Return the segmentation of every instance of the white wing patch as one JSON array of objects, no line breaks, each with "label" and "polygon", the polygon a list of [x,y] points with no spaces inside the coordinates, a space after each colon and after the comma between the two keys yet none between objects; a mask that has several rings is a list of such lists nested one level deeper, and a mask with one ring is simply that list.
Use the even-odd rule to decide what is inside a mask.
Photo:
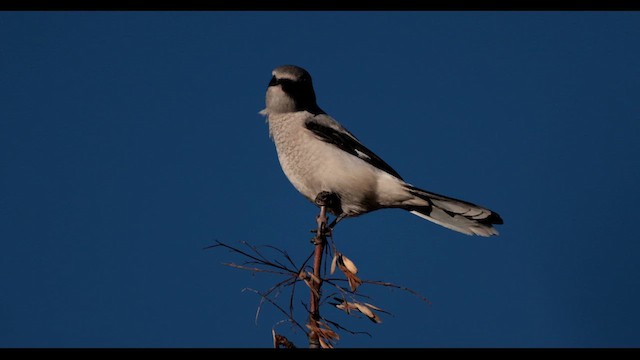
[{"label": "white wing patch", "polygon": [[358,156],[359,157],[365,159],[371,159],[368,155],[358,150],[359,149],[354,149]]}]

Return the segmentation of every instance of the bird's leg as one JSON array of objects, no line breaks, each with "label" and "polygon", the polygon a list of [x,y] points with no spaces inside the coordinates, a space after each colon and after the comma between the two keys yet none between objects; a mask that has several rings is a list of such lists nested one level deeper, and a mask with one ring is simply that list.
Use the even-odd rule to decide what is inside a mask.
[{"label": "bird's leg", "polygon": [[327,209],[332,210],[341,209],[339,196],[333,192],[323,191],[316,196],[314,203],[320,207],[320,213],[317,217],[318,228],[311,231],[317,234],[315,239],[319,239],[321,236],[326,237],[331,237],[333,228],[338,221],[342,219],[344,215],[339,216],[328,226],[328,219],[326,215]]},{"label": "bird's leg", "polygon": [[318,216],[316,216],[317,226],[316,235],[312,241],[315,245],[319,245],[319,243],[324,243],[326,240],[326,231],[328,220],[326,213],[326,208],[324,205],[320,207],[320,212]]},{"label": "bird's leg", "polygon": [[327,230],[328,229],[329,232],[332,232],[333,228],[337,225],[337,223],[346,217],[346,213],[342,213],[332,221],[330,225],[329,223]]},{"label": "bird's leg", "polygon": [[335,195],[332,193],[325,191],[323,191],[316,196],[315,200],[315,204],[320,207],[320,214],[316,217],[317,223],[316,236],[313,240],[314,244],[318,244],[319,241],[324,241],[326,236],[327,236],[326,232],[328,221],[326,214],[327,207],[330,207],[332,201],[331,200]]}]

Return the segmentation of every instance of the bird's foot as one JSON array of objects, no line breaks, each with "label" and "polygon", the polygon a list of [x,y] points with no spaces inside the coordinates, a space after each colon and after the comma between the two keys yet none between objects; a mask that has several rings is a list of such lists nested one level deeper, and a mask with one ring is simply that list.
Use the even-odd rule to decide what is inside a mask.
[{"label": "bird's foot", "polygon": [[[347,216],[343,213],[335,218],[329,225],[327,225],[328,219],[324,221],[323,221],[317,216],[316,218],[321,227],[319,232],[318,228],[309,230],[312,233],[319,234],[325,237],[332,237],[333,235],[333,230],[334,228],[337,224],[339,222]],[[314,240],[311,241],[314,242]]]},{"label": "bird's foot", "polygon": [[[320,234],[320,236],[325,237],[332,237],[333,231],[333,229],[329,227],[325,226],[324,226],[319,229],[311,229],[310,232],[316,234]],[[311,241],[313,242],[319,236],[317,236]]]},{"label": "bird's foot", "polygon": [[325,207],[331,208],[333,204],[334,206],[339,200],[337,194],[327,191],[323,191],[319,193],[318,193],[314,201],[316,205],[321,206],[327,206]]},{"label": "bird's foot", "polygon": [[332,227],[328,226],[328,219],[322,210],[321,211],[320,215],[316,216],[317,223],[319,228],[309,230],[311,233],[315,233],[316,235],[311,241],[314,245],[318,245],[324,241],[326,241],[326,237],[332,237]]},{"label": "bird's foot", "polygon": [[339,194],[327,191],[323,191],[318,193],[314,201],[315,204],[320,207],[324,206],[329,213],[338,214],[342,212],[341,200]]},{"label": "bird's foot", "polygon": [[[340,208],[340,199],[338,194],[327,191],[321,191],[316,197],[314,203],[320,207],[320,214],[316,218],[318,227],[311,232],[318,234],[312,241],[316,244],[324,238],[332,236],[332,230],[333,226],[328,226],[327,210],[338,209]],[[335,221],[331,224],[334,225]]]}]

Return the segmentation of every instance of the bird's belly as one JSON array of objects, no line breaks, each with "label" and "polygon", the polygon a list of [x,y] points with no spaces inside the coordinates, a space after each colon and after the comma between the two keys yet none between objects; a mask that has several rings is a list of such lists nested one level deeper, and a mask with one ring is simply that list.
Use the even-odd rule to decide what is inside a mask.
[{"label": "bird's belly", "polygon": [[282,168],[285,174],[296,189],[311,201],[314,201],[317,195],[324,191],[332,192],[338,195],[341,201],[343,213],[353,216],[371,210],[377,206],[375,169],[369,166],[363,166],[363,161],[337,148],[331,144],[316,141],[316,147],[305,146],[304,137],[297,141],[299,146],[289,143],[286,155],[279,150],[279,157]]}]

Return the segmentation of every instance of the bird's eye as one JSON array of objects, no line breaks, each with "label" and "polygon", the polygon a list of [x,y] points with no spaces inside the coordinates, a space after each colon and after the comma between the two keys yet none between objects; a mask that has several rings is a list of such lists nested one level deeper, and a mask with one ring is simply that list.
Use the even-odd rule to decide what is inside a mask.
[{"label": "bird's eye", "polygon": [[279,84],[279,82],[275,75],[274,75],[269,83],[268,87],[269,86],[274,86]]}]

